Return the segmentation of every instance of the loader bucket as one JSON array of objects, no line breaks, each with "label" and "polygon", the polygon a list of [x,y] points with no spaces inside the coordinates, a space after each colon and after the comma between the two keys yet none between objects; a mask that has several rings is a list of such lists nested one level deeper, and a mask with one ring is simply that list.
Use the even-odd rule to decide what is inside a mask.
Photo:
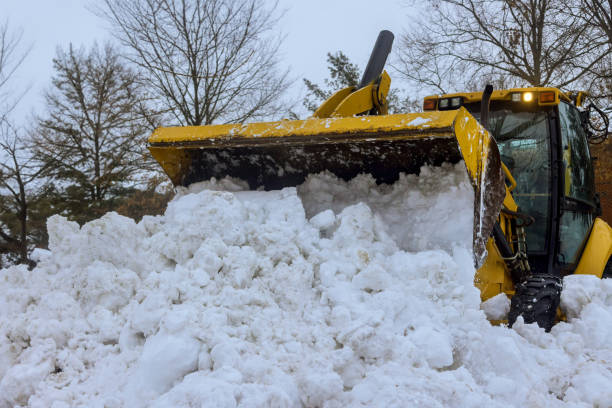
[{"label": "loader bucket", "polygon": [[372,174],[379,183],[391,183],[397,180],[400,173],[418,173],[424,164],[438,166],[445,162],[455,163],[464,160],[474,191],[474,258],[477,268],[485,259],[485,246],[500,210],[505,193],[504,179],[498,148],[491,136],[463,107],[458,110],[373,116],[361,116],[245,124],[158,128],[149,139],[149,149],[175,185],[187,185],[212,178],[235,177],[247,181],[251,189],[278,189],[303,183],[308,174],[328,171],[347,181],[361,173]]}]

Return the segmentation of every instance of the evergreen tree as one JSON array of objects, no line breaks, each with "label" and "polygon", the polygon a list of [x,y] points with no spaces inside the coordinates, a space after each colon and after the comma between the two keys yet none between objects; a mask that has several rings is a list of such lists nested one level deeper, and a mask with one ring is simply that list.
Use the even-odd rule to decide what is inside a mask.
[{"label": "evergreen tree", "polygon": [[319,105],[332,95],[335,91],[352,86],[356,87],[360,79],[360,75],[358,66],[350,61],[348,57],[341,51],[338,51],[334,54],[328,53],[327,56],[328,67],[330,78],[324,80],[324,88],[318,85],[305,78],[303,80],[307,88],[308,92],[304,100],[303,105],[309,110],[313,112],[317,109]]},{"label": "evergreen tree", "polygon": [[[324,79],[324,86],[320,86],[307,79],[303,79],[308,91],[303,103],[307,109],[313,112],[327,99],[335,92],[346,87],[357,87],[360,81],[360,68],[350,60],[342,51],[338,51],[334,54],[328,53],[327,56],[328,67],[330,78]],[[402,113],[414,111],[415,104],[407,98],[402,98],[396,89],[391,89],[387,97],[389,112],[394,113]]]}]

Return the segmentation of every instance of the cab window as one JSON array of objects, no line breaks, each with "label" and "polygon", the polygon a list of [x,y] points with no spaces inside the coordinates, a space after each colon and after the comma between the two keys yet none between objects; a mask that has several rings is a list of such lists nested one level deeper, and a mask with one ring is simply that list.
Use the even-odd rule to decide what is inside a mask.
[{"label": "cab window", "polygon": [[594,189],[593,171],[589,151],[587,139],[581,121],[579,111],[567,103],[563,102],[559,104],[559,115],[562,140],[562,152],[565,169],[564,174],[564,189],[566,197],[584,202],[593,205]]},{"label": "cab window", "polygon": [[591,227],[593,223],[594,195],[594,175],[586,135],[582,126],[579,110],[567,103],[563,102],[559,104],[559,117],[562,145],[562,153],[564,168],[564,194],[566,201],[565,208],[562,213],[559,227],[560,241],[559,262],[563,264],[573,264],[577,262],[579,253],[587,239]]},{"label": "cab window", "polygon": [[513,196],[521,212],[528,214],[534,218],[534,223],[526,229],[526,236],[527,246],[530,253],[546,251],[546,240],[549,224],[551,176],[550,155],[550,141],[547,120],[547,112],[539,111],[513,111],[509,109],[499,109],[490,111],[489,127],[491,132],[498,144],[502,160],[515,178],[518,183]]},{"label": "cab window", "polygon": [[560,241],[559,262],[563,264],[575,264],[578,260],[579,253],[586,241],[588,234],[593,223],[593,217],[591,213],[586,212],[564,211],[561,217],[560,224]]}]

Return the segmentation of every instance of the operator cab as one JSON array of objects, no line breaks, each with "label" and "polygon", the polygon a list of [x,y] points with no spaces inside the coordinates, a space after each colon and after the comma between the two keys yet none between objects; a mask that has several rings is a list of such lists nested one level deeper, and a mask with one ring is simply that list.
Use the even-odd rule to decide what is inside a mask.
[{"label": "operator cab", "polygon": [[[516,180],[518,187],[511,193],[521,212],[534,218],[533,224],[525,228],[528,258],[534,272],[561,275],[574,272],[598,210],[595,192],[593,168],[586,135],[580,113],[567,96],[555,88],[523,88],[498,91],[494,91],[491,98],[488,128],[498,145],[502,160]],[[436,97],[426,97],[424,105],[425,110],[451,110],[464,106],[475,118],[480,119],[482,93],[463,93]]]}]

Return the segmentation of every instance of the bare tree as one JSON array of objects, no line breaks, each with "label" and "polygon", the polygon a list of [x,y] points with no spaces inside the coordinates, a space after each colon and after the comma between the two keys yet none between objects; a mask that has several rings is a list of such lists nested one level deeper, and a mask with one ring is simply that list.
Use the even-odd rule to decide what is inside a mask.
[{"label": "bare tree", "polygon": [[277,20],[276,6],[266,7],[264,0],[104,0],[105,8],[97,11],[116,28],[115,35],[130,51],[127,58],[146,72],[150,85],[161,103],[181,125],[210,124],[214,122],[242,122],[276,114],[283,109],[279,98],[288,85],[286,72],[279,72],[278,53],[281,38],[272,31]]},{"label": "bare tree", "polygon": [[33,168],[24,146],[19,144],[17,132],[9,119],[9,115],[15,107],[25,92],[18,93],[10,87],[10,82],[28,54],[29,49],[22,50],[22,30],[11,31],[7,20],[6,21],[0,24],[0,267],[5,259],[19,263],[31,263],[28,257],[28,205],[30,201],[29,186],[37,176],[37,171]]},{"label": "bare tree", "polygon": [[95,45],[89,52],[73,50],[72,46],[66,51],[59,50],[54,61],[55,74],[52,81],[53,86],[45,95],[48,113],[40,119],[37,131],[33,137],[32,146],[37,159],[47,168],[46,174],[57,180],[63,180],[87,204],[99,205],[117,188],[134,182],[134,178],[147,166],[149,155],[145,153],[146,138],[151,129],[144,113],[146,96],[141,90],[137,74],[122,63],[114,49],[109,45],[102,47]]},{"label": "bare tree", "polygon": [[428,0],[428,18],[403,36],[396,68],[408,79],[420,84],[424,84],[438,92],[447,92],[453,87],[481,87],[484,81],[493,81],[503,86],[520,85],[565,87],[578,81],[604,60],[607,53],[603,40],[593,41],[592,26],[583,24],[579,16],[569,16],[563,13],[564,6],[561,0]]},{"label": "bare tree", "polygon": [[0,23],[0,121],[6,120],[8,115],[14,108],[23,94],[15,96],[9,89],[9,82],[23,62],[29,53],[29,49],[22,50],[21,46],[22,34],[21,30],[10,31],[8,21]]},{"label": "bare tree", "polygon": [[579,13],[575,13],[583,18],[585,24],[590,24],[597,28],[601,36],[604,35],[608,42],[608,46],[612,47],[612,0],[580,0],[577,12]]},{"label": "bare tree", "polygon": [[605,57],[595,65],[589,68],[589,73],[582,82],[582,87],[590,91],[592,96],[599,99],[604,103],[603,99],[608,98],[608,104],[612,98],[612,0],[563,0],[564,6],[563,14],[569,19],[576,19],[582,24],[590,27],[589,33],[589,41],[593,43],[603,43],[602,49],[606,51]]},{"label": "bare tree", "polygon": [[1,193],[0,198],[0,256],[0,265],[2,261],[1,256],[6,256],[12,261],[18,263],[26,263],[31,266],[35,265],[28,257],[30,248],[29,207],[33,199],[40,191],[40,176],[44,169],[35,163],[17,130],[5,120],[0,126],[0,189]]}]

